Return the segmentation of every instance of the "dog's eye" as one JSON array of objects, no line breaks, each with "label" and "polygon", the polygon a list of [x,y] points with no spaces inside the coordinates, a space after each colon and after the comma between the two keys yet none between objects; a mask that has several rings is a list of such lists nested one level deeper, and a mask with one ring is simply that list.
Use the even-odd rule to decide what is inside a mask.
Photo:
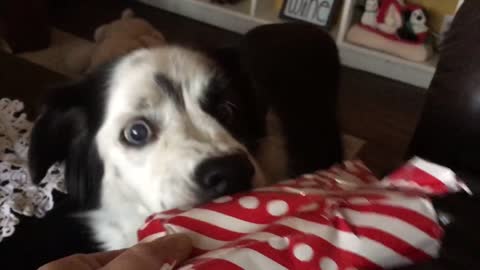
[{"label": "dog's eye", "polygon": [[124,129],[123,134],[125,140],[128,144],[136,146],[140,146],[144,145],[149,142],[152,136],[152,130],[147,122],[143,120],[136,120],[132,122]]}]

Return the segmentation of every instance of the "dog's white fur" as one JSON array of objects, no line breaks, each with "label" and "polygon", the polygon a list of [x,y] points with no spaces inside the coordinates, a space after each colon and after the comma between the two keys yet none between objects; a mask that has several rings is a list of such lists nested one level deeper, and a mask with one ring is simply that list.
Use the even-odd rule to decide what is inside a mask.
[{"label": "dog's white fur", "polygon": [[[233,138],[226,129],[200,108],[200,102],[216,68],[206,57],[191,51],[177,47],[166,47],[159,49],[140,50],[126,57],[114,66],[108,81],[105,118],[95,139],[104,170],[100,208],[85,214],[94,231],[96,240],[100,241],[104,249],[116,249],[128,247],[136,243],[136,232],[142,225],[146,217],[152,213],[180,206],[198,203],[195,192],[195,184],[192,179],[194,168],[204,159],[234,152],[239,149],[247,152],[246,148]],[[253,185],[262,185],[267,181],[261,166],[266,170],[266,174],[276,178],[282,178],[286,162],[282,138],[270,133],[267,137],[268,143],[261,146],[260,167],[252,156],[249,157],[256,168]],[[141,148],[131,148],[121,142],[120,137],[125,126],[138,117],[145,117],[151,120],[158,132],[154,141]],[[162,73],[181,85],[185,106],[184,112],[160,88],[153,78],[158,73]],[[277,124],[273,128],[277,134],[280,129]]]}]

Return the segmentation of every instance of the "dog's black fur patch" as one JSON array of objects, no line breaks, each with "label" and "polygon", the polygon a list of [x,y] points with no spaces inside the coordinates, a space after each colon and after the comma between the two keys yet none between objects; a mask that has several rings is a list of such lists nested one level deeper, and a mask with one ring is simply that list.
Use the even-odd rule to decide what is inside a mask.
[{"label": "dog's black fur patch", "polygon": [[177,106],[179,108],[183,110],[185,109],[185,105],[182,91],[180,85],[179,85],[174,82],[164,74],[159,73],[155,75],[155,81],[162,90],[169,96],[170,96]]}]

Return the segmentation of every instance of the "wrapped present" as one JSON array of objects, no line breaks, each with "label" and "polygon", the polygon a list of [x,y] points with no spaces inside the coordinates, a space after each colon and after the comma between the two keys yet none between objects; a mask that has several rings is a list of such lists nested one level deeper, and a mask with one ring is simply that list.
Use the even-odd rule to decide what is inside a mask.
[{"label": "wrapped present", "polygon": [[138,233],[139,241],[146,241],[169,234],[185,233],[193,239],[194,251],[190,260],[176,267],[180,269],[317,269],[327,270],[348,269],[378,269],[408,265],[437,257],[441,246],[443,231],[437,219],[437,214],[430,201],[429,196],[459,191],[463,187],[452,171],[418,158],[414,158],[382,181],[378,179],[360,161],[348,161],[341,165],[278,183],[273,186],[258,188],[250,192],[221,197],[210,203],[190,209],[176,209],[151,215]]}]

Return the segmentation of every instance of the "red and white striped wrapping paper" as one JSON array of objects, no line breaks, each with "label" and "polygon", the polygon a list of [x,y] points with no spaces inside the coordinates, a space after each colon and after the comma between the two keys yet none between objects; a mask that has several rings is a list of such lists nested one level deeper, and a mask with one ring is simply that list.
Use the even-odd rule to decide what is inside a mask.
[{"label": "red and white striped wrapping paper", "polygon": [[195,246],[192,258],[177,269],[272,269],[317,269],[328,270],[379,269],[411,264],[436,257],[439,251],[443,232],[428,196],[458,191],[462,187],[452,170],[415,158],[380,182],[360,161],[348,161],[340,166],[302,176],[297,179],[285,181],[273,186],[255,189],[251,192],[222,197],[210,203],[188,210],[177,209],[152,215],[138,232],[139,241],[145,241],[168,234],[181,232],[190,235]]}]

